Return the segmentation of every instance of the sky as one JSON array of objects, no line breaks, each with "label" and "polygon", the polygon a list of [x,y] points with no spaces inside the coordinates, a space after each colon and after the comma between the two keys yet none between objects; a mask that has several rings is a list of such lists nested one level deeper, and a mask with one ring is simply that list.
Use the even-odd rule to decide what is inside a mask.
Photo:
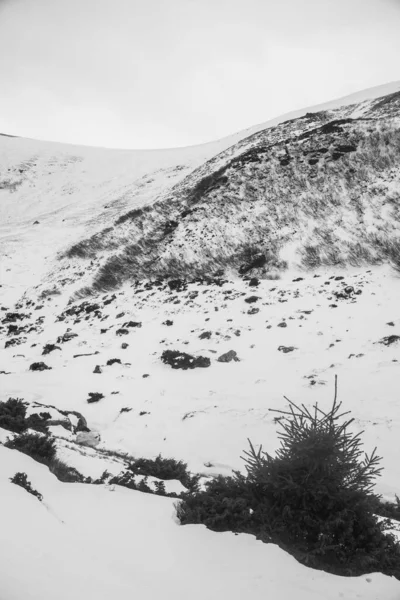
[{"label": "sky", "polygon": [[400,79],[400,0],[0,0],[0,132],[33,138],[79,144],[120,148],[164,148],[193,145],[215,140],[293,110],[320,103],[367,88]]}]

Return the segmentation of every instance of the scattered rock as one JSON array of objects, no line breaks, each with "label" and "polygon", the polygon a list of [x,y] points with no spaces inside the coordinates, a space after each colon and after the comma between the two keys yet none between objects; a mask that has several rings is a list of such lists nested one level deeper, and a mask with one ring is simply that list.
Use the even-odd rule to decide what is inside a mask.
[{"label": "scattered rock", "polygon": [[117,358],[111,358],[113,359],[109,359],[106,364],[108,365],[106,366],[111,366],[116,363],[121,364],[121,360]]},{"label": "scattered rock", "polygon": [[121,348],[123,349],[127,349],[129,345],[129,344],[125,342],[121,344]]},{"label": "scattered rock", "polygon": [[284,346],[282,345],[278,347],[278,351],[280,351],[284,353],[288,353],[293,351],[297,349],[296,347],[290,346]]},{"label": "scattered rock", "polygon": [[186,289],[187,285],[185,280],[178,279],[174,279],[167,282],[168,286],[171,291],[175,291],[179,292]]},{"label": "scattered rock", "polygon": [[249,280],[248,285],[251,287],[255,287],[259,286],[260,282],[258,278],[256,277],[254,277]]},{"label": "scattered rock", "polygon": [[353,286],[347,286],[344,288],[344,292],[348,295],[352,294],[355,291]]},{"label": "scattered rock", "polygon": [[87,395],[89,395],[89,397],[87,400],[88,403],[94,403],[99,401],[104,398],[104,395],[101,393],[95,392],[91,392]]},{"label": "scattered rock", "polygon": [[212,334],[212,332],[210,331],[205,331],[199,335],[199,339],[210,339]]},{"label": "scattered rock", "polygon": [[76,337],[78,337],[78,334],[71,332],[67,331],[66,333],[61,336],[60,335],[57,339],[57,343],[63,343],[67,342]]},{"label": "scattered rock", "polygon": [[96,365],[95,369],[94,369],[93,373],[97,374],[101,374],[102,373],[102,369],[101,369],[100,365]]},{"label": "scattered rock", "polygon": [[287,327],[287,323],[284,321],[282,322],[281,322],[276,326],[283,328]]},{"label": "scattered rock", "polygon": [[198,368],[198,367],[202,368],[209,367],[211,363],[210,359],[207,357],[199,356],[195,357],[183,352],[172,350],[166,350],[161,354],[161,359],[165,364],[169,364],[173,369],[182,369],[184,370]]},{"label": "scattered rock", "polygon": [[123,335],[127,335],[129,334],[129,330],[124,328],[120,328],[116,330],[116,335],[120,336]]},{"label": "scattered rock", "polygon": [[400,336],[396,335],[388,335],[390,336],[386,336],[380,340],[379,341],[378,343],[388,346],[399,341],[400,340]]},{"label": "scattered rock", "polygon": [[260,309],[255,307],[252,308],[247,311],[247,314],[251,315],[256,314],[258,313]]},{"label": "scattered rock", "polygon": [[50,353],[55,350],[61,350],[61,348],[60,347],[53,344],[46,344],[43,348],[42,355],[46,355]]},{"label": "scattered rock", "polygon": [[239,362],[240,360],[237,355],[236,351],[232,350],[229,351],[221,355],[217,360],[218,362],[227,363],[232,361]]},{"label": "scattered rock", "polygon": [[254,295],[246,298],[245,297],[245,302],[251,304],[249,303],[254,303],[258,301],[261,298],[259,297]]},{"label": "scattered rock", "polygon": [[52,368],[48,366],[43,362],[35,362],[30,365],[29,370],[34,371],[40,371],[49,370]]},{"label": "scattered rock", "polygon": [[12,338],[6,341],[4,347],[6,348],[15,346],[26,342],[28,338],[24,337],[15,337],[17,338]]},{"label": "scattered rock", "polygon": [[167,326],[171,326],[173,325],[173,321],[168,319],[167,320],[162,323],[162,324]]}]

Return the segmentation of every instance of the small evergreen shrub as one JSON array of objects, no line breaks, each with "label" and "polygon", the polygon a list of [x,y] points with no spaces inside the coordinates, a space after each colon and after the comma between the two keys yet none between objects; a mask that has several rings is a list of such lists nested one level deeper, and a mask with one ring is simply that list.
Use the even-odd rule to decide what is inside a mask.
[{"label": "small evergreen shrub", "polygon": [[86,482],[85,477],[74,468],[68,465],[63,461],[54,457],[49,464],[49,470],[56,476],[59,481],[63,482],[74,483],[76,482],[81,483]]},{"label": "small evergreen shrub", "polygon": [[10,398],[5,402],[0,402],[0,427],[16,433],[20,433],[26,429],[26,406],[20,398]]},{"label": "small evergreen shrub", "polygon": [[191,476],[187,469],[187,463],[171,458],[163,458],[160,453],[155,459],[140,458],[133,460],[129,466],[129,470],[136,475],[141,475],[152,476],[164,480],[179,480],[187,489],[196,487],[199,479]]},{"label": "small evergreen shrub", "polygon": [[12,440],[8,440],[4,445],[8,448],[17,450],[32,457],[36,461],[49,466],[51,462],[54,458],[56,453],[55,440],[49,436],[27,433],[23,433]]},{"label": "small evergreen shrub", "polygon": [[5,402],[0,402],[0,427],[16,433],[21,433],[27,429],[34,429],[38,431],[45,432],[47,431],[47,426],[46,422],[50,419],[51,415],[47,412],[43,412],[39,414],[33,414],[26,418],[26,413],[27,407],[21,398],[10,398]]},{"label": "small evergreen shrub", "polygon": [[375,478],[380,475],[379,458],[374,450],[370,456],[362,454],[360,434],[353,434],[348,429],[354,419],[340,420],[349,413],[340,413],[341,403],[337,403],[335,385],[335,398],[331,410],[325,413],[316,404],[312,413],[304,406],[299,407],[289,400],[290,410],[282,414],[278,421],[281,428],[280,445],[274,457],[260,449],[256,451],[250,441],[250,449],[244,453],[246,475],[236,472],[232,478],[219,477],[207,483],[205,490],[187,495],[176,509],[181,523],[202,523],[214,530],[252,533],[265,542],[274,542],[307,565],[341,575],[358,575],[377,570],[400,579],[400,545],[391,534],[385,534],[385,524],[376,518],[375,513],[379,499],[373,492]]},{"label": "small evergreen shrub", "polygon": [[14,484],[19,486],[26,490],[27,492],[33,495],[39,499],[39,501],[42,501],[43,497],[38,491],[33,489],[30,483],[27,478],[27,474],[23,472],[18,472],[9,480]]}]

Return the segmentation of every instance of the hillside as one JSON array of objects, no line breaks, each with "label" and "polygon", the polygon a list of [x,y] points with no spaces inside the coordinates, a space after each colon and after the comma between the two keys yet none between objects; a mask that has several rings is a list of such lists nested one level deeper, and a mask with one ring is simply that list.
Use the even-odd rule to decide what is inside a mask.
[{"label": "hillside", "polygon": [[[2,501],[1,600],[111,598],[131,598],[133,592],[148,600],[161,593],[178,598],[264,598],[267,590],[272,598],[398,600],[400,580],[375,572],[356,577],[341,577],[306,567],[274,544],[263,544],[250,534],[215,533],[198,524],[179,527],[173,502],[190,488],[192,475],[203,485],[214,476],[244,469],[242,457],[249,440],[274,454],[279,443],[276,414],[270,409],[285,409],[288,397],[299,405],[330,407],[336,374],[344,410],[350,410],[369,454],[376,445],[384,468],[376,489],[389,502],[400,494],[398,467],[400,412],[398,385],[400,362],[400,224],[400,82],[277,119],[204,146],[172,150],[126,151],[76,147],[0,135],[0,242],[2,251],[0,300],[0,494]],[[3,444],[19,437],[22,428],[41,422],[55,439],[57,463],[48,467]],[[187,463],[188,473],[164,473],[146,465],[128,478],[133,459],[156,459],[159,455]],[[25,472],[34,489],[43,495],[42,502],[9,480],[18,472]],[[12,410],[18,426],[10,429],[1,407],[9,398],[20,399]],[[130,483],[131,489],[112,483],[113,479]],[[174,368],[186,360],[189,369]],[[395,535],[400,526],[391,522]]]}]

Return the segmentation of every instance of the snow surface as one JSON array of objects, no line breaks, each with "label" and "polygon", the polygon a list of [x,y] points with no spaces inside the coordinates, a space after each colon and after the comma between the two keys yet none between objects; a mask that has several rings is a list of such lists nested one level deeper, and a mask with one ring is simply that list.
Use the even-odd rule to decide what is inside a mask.
[{"label": "snow surface", "polygon": [[[1,505],[0,522],[2,542],[0,546],[1,582],[0,597],[4,600],[62,600],[95,598],[99,600],[140,598],[146,600],[164,596],[183,600],[190,596],[193,600],[229,598],[240,600],[244,598],[286,600],[293,597],[299,600],[334,600],[338,599],[397,600],[399,596],[399,581],[379,574],[350,578],[339,577],[306,568],[275,545],[260,543],[251,535],[217,534],[199,526],[179,526],[175,520],[173,500],[116,487],[113,492],[102,486],[60,483],[46,468],[20,453],[0,447],[0,489]],[[17,472],[26,472],[33,488],[43,494],[43,503],[8,480]]]}]

